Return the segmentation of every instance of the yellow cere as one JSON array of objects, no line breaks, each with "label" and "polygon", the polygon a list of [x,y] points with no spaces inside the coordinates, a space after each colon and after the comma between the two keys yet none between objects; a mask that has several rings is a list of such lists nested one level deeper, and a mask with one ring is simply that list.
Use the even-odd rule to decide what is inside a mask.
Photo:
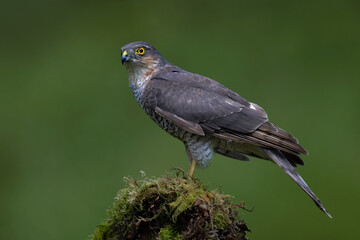
[{"label": "yellow cere", "polygon": [[123,52],[122,56],[127,56],[127,51],[126,50],[124,51]]}]

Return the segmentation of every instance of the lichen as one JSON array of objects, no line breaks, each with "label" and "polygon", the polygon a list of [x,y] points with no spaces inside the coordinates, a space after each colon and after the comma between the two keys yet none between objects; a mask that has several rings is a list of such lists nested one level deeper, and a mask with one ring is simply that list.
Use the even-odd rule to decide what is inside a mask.
[{"label": "lichen", "polygon": [[94,240],[117,239],[246,239],[246,231],[250,231],[243,221],[238,220],[239,211],[239,207],[243,208],[244,205],[233,205],[230,200],[231,196],[222,194],[215,190],[210,192],[207,189],[199,180],[184,176],[180,177],[179,174],[169,173],[161,178],[144,178],[137,180],[129,177],[124,179],[128,186],[120,191],[115,198],[113,206],[108,212],[109,218],[98,226],[91,237]]}]

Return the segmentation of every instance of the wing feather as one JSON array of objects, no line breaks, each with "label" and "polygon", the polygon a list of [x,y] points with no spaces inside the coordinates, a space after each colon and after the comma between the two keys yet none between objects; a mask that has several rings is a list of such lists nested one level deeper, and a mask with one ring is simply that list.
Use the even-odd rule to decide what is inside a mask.
[{"label": "wing feather", "polygon": [[156,107],[155,110],[155,112],[172,122],[181,128],[189,132],[199,135],[204,136],[205,134],[200,125],[196,123],[188,121],[174,114],[168,112],[158,107]]},{"label": "wing feather", "polygon": [[250,108],[250,103],[237,94],[226,88],[220,84],[210,79],[192,73],[175,71],[163,73],[159,76],[155,75],[147,85],[145,90],[143,96],[147,104],[154,109],[158,108],[166,112],[185,120],[200,125],[205,132],[210,133],[226,129],[237,132],[244,133],[250,133],[256,130],[262,124],[268,121],[266,113],[261,109],[254,109]]}]

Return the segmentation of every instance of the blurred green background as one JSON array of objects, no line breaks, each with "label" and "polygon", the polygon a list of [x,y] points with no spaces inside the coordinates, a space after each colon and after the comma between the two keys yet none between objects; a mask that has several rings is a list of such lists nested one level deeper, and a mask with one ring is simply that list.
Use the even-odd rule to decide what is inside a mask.
[{"label": "blurred green background", "polygon": [[141,40],[151,42],[167,60],[187,70],[211,77],[248,99],[261,105],[267,112],[272,122],[294,134],[311,154],[304,157],[306,165],[298,170],[335,219],[329,220],[313,203],[280,169],[271,163],[256,159],[248,163],[216,156],[209,169],[196,171],[196,176],[212,189],[216,188],[234,196],[234,202],[246,201],[249,207],[255,206],[254,212],[242,215],[253,233],[249,234],[250,239],[352,239],[359,235],[360,163],[358,155],[360,131],[359,65],[360,61],[360,5],[358,1],[94,1],[81,2],[51,0],[14,1],[1,8],[0,105],[0,239],[85,239],[106,216],[105,210],[110,207],[117,191],[124,186],[123,177],[130,175],[138,178],[142,169],[149,176],[160,176],[172,167],[188,168],[188,162],[183,145],[158,128],[137,105],[128,86],[126,69],[121,65],[120,48],[129,42]]}]

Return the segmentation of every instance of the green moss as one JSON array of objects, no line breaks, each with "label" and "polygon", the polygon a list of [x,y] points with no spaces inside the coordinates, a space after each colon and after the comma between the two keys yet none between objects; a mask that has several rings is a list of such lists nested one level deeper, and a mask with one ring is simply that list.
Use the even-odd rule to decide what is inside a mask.
[{"label": "green moss", "polygon": [[158,237],[161,240],[181,240],[181,235],[176,231],[175,231],[171,225],[167,225],[167,226],[161,229],[160,229]]},{"label": "green moss", "polygon": [[106,239],[106,235],[110,230],[110,225],[106,224],[99,224],[95,230],[93,234],[92,239]]},{"label": "green moss", "polygon": [[230,201],[231,196],[222,194],[216,191],[209,192],[204,185],[197,180],[192,178],[175,176],[168,174],[161,178],[144,178],[140,180],[136,180],[131,178],[124,178],[128,186],[118,192],[113,206],[108,212],[109,218],[96,228],[91,238],[94,240],[107,239],[148,239],[152,238],[163,239],[245,239],[245,233],[248,229],[244,222],[238,220],[238,205],[233,205]]}]

